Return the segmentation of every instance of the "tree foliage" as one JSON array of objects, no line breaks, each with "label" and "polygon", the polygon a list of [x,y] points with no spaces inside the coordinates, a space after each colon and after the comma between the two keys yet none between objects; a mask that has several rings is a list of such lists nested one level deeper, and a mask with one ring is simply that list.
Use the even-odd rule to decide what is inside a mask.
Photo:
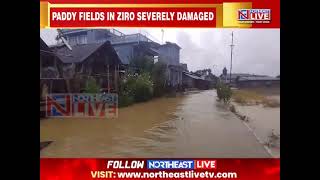
[{"label": "tree foliage", "polygon": [[163,95],[166,91],[165,92],[166,78],[166,64],[163,63],[159,61],[160,62],[155,63],[152,72],[152,80],[154,84],[154,96],[158,97]]},{"label": "tree foliage", "polygon": [[141,74],[146,72],[151,74],[154,63],[153,57],[147,56],[138,56],[134,58],[130,61],[129,66],[134,67],[132,68],[138,69],[139,73]]},{"label": "tree foliage", "polygon": [[85,93],[98,93],[100,92],[100,88],[96,81],[93,77],[89,77],[89,79],[87,81],[87,85],[85,89]]},{"label": "tree foliage", "polygon": [[150,76],[148,73],[144,73],[136,76],[128,76],[126,80],[122,83],[121,94],[126,96],[133,97],[134,101],[137,102],[141,102],[146,101],[152,98],[153,94],[153,84]]},{"label": "tree foliage", "polygon": [[219,100],[223,100],[224,103],[228,103],[230,100],[232,93],[232,91],[230,87],[226,84],[219,81],[217,84],[217,95]]}]

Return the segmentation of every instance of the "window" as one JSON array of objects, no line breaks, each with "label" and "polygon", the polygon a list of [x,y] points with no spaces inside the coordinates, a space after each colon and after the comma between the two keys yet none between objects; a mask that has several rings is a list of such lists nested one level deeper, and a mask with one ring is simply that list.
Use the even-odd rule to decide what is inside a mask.
[{"label": "window", "polygon": [[85,35],[80,35],[78,36],[69,37],[68,40],[68,41],[70,45],[83,44],[87,44],[87,36]]},{"label": "window", "polygon": [[85,35],[79,35],[81,36],[77,36],[77,43],[80,44],[86,44],[87,42],[87,36]]},{"label": "window", "polygon": [[154,63],[158,62],[159,61],[159,57],[158,56],[154,56]]},{"label": "window", "polygon": [[74,45],[77,44],[76,39],[76,37],[70,37],[69,39],[68,37],[68,42],[70,45]]}]

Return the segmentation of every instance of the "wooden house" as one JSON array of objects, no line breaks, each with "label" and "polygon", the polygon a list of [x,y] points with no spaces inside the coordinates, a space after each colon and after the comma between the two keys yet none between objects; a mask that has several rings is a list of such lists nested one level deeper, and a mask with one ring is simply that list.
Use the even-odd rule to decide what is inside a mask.
[{"label": "wooden house", "polygon": [[48,46],[40,37],[40,98],[43,99],[46,94],[51,93],[57,91],[53,88],[57,86],[54,84],[63,84],[64,82],[62,78],[62,68],[61,70],[62,64],[63,64],[61,60]]},{"label": "wooden house", "polygon": [[67,46],[58,46],[51,48],[52,50],[62,62],[62,78],[65,80],[67,88],[67,92],[78,93],[76,92],[81,92],[86,88],[88,80],[91,78],[94,78],[99,86],[109,92],[118,92],[118,87],[119,71],[122,67],[122,64],[119,58],[117,53],[111,45],[109,41],[104,42],[89,44],[80,44],[72,46],[70,50]]}]

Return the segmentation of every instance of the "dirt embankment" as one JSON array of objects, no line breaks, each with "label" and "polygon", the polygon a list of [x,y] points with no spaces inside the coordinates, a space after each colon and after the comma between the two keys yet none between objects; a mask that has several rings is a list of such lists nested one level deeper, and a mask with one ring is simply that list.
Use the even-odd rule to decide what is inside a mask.
[{"label": "dirt embankment", "polygon": [[270,91],[266,90],[263,91],[259,90],[240,90],[233,90],[232,102],[230,104],[230,109],[238,118],[242,120],[245,124],[253,133],[256,137],[260,143],[262,143],[269,152],[273,157],[280,157],[280,94],[275,92],[274,90]]}]

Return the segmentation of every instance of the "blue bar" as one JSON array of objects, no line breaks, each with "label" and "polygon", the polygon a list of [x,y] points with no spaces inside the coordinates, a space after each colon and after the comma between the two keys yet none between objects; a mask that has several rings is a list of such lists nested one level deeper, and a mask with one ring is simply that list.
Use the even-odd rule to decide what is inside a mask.
[{"label": "blue bar", "polygon": [[147,160],[147,169],[194,169],[194,161],[192,160]]}]

